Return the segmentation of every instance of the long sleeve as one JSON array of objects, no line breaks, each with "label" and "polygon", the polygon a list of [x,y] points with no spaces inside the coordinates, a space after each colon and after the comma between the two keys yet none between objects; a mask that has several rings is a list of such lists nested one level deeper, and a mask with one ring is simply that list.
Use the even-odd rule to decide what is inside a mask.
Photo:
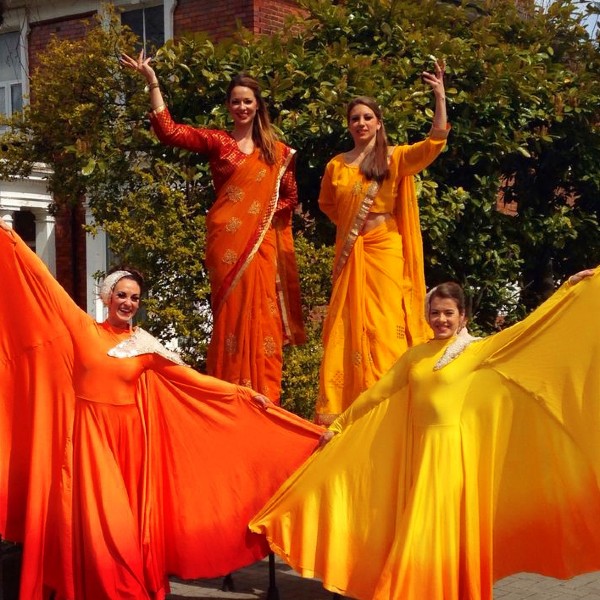
[{"label": "long sleeve", "polygon": [[348,409],[339,416],[329,428],[329,430],[339,434],[351,423],[357,420],[384,401],[408,385],[408,375],[413,359],[412,355],[413,353],[410,349],[398,361],[379,381],[370,388],[364,392],[352,403]]},{"label": "long sleeve", "polygon": [[398,158],[400,162],[399,169],[399,175],[404,176],[417,174],[433,162],[445,147],[449,129],[443,130],[433,129],[429,137],[424,140],[408,145],[397,147],[396,152],[400,153]]},{"label": "long sleeve", "polygon": [[202,396],[208,396],[213,400],[228,402],[236,398],[252,399],[256,392],[250,388],[239,386],[199,372],[192,368],[176,364],[169,360],[155,353],[149,356],[148,368],[154,371],[165,379],[183,389],[194,390]]},{"label": "long sleeve", "polygon": [[[293,209],[298,205],[298,192],[296,180],[296,164],[295,157],[292,157],[288,166],[280,182],[279,195],[277,206],[277,213],[289,215]],[[287,152],[291,151],[288,147]]]},{"label": "long sleeve", "polygon": [[182,148],[205,155],[211,155],[217,151],[219,146],[217,137],[215,137],[215,133],[219,134],[221,131],[194,127],[190,125],[182,124],[174,122],[167,108],[159,113],[150,113],[150,118],[153,129],[159,140],[164,144]]},{"label": "long sleeve", "polygon": [[[14,305],[12,309],[7,308],[13,315],[14,326],[10,329],[16,336],[20,336],[30,328],[25,325],[20,328],[17,321],[28,317],[21,314],[24,306],[22,295],[27,294],[27,304],[35,305],[41,319],[52,325],[53,330],[58,334],[60,321],[71,332],[79,331],[82,326],[91,323],[93,319],[81,309],[77,305],[50,272],[43,262],[23,241],[15,232],[0,231],[0,253],[2,253],[2,279],[10,291],[7,295],[6,302]],[[18,346],[24,344],[23,340],[19,340]]]}]

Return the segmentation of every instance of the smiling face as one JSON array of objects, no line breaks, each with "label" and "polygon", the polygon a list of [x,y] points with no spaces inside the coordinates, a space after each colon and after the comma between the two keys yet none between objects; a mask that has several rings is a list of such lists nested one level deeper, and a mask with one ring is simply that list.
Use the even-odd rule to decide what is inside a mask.
[{"label": "smiling face", "polygon": [[428,321],[434,333],[434,338],[439,340],[448,339],[452,337],[458,333],[466,323],[466,318],[465,311],[461,312],[458,307],[456,300],[452,298],[445,298],[434,296],[431,300],[429,310]]},{"label": "smiling face", "polygon": [[235,126],[244,126],[252,123],[256,115],[258,108],[258,102],[252,89],[244,86],[234,86],[228,98],[227,106]]},{"label": "smiling face", "polygon": [[139,284],[134,280],[123,276],[116,284],[113,289],[108,307],[108,315],[107,319],[110,325],[120,328],[125,328],[129,327],[130,322],[137,312],[139,308],[141,291]]},{"label": "smiling face", "polygon": [[348,128],[356,146],[365,146],[374,140],[377,133],[381,127],[381,122],[377,117],[374,111],[364,104],[356,104],[351,110],[348,116]]}]

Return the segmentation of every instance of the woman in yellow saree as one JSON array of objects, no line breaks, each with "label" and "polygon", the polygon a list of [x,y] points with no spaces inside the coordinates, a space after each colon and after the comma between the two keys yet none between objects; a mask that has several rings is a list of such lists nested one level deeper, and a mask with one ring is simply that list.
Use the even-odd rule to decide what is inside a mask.
[{"label": "woman in yellow saree", "polygon": [[366,97],[355,98],[347,108],[348,125],[355,147],[349,152],[335,156],[328,164],[322,181],[319,206],[337,226],[332,294],[323,331],[324,354],[320,372],[320,387],[316,410],[318,423],[328,425],[353,402],[358,395],[377,381],[409,347],[428,339],[430,332],[422,316],[422,308],[425,292],[423,256],[418,207],[413,176],[428,166],[442,152],[448,134],[443,80],[444,65],[438,62],[434,74],[424,73],[422,79],[432,87],[436,103],[432,131],[427,139],[411,145],[388,147],[380,109],[373,99]]},{"label": "woman in yellow saree", "polygon": [[155,74],[147,58],[140,54],[137,60],[124,55],[121,62],[142,74],[148,82],[152,111],[149,116],[156,135],[163,143],[185,148],[208,157],[217,198],[207,214],[206,266],[210,277],[213,329],[207,356],[207,370],[211,375],[233,383],[253,388],[278,404],[281,392],[282,348],[284,343],[300,344],[304,341],[298,279],[291,228],[291,214],[298,201],[294,170],[294,151],[276,139],[258,83],[250,76],[240,75],[233,78],[227,90],[227,105],[234,124],[231,132],[200,128],[174,123],[164,103]]}]

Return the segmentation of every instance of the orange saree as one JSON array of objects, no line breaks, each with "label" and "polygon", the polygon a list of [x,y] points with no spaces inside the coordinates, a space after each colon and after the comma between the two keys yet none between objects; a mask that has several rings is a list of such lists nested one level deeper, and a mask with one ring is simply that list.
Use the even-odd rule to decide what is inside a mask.
[{"label": "orange saree", "polygon": [[[423,255],[418,206],[413,176],[433,161],[445,146],[446,131],[436,132],[436,136],[412,145],[396,147],[390,157],[390,175],[378,189],[372,190],[373,183],[366,180],[356,167],[345,164],[344,155],[335,156],[328,165],[322,182],[319,205],[337,226],[334,284],[323,331],[324,353],[320,371],[320,386],[316,409],[316,422],[328,426],[365,390],[372,386],[410,346],[426,341],[430,336],[430,330],[424,319],[422,310],[425,294]],[[390,218],[374,229],[363,234],[362,226],[369,211],[391,214]]]},{"label": "orange saree", "polygon": [[304,339],[298,280],[291,227],[291,213],[298,199],[293,169],[293,150],[278,142],[276,163],[268,165],[257,150],[248,155],[241,152],[229,134],[222,131],[201,129],[174,123],[166,110],[151,117],[154,129],[161,141],[195,151],[208,156],[215,186],[216,199],[207,216],[207,233],[206,264],[210,279],[213,329],[207,356],[207,368],[209,373],[219,378],[255,389],[278,403],[281,391],[282,349],[283,343],[300,344]]}]

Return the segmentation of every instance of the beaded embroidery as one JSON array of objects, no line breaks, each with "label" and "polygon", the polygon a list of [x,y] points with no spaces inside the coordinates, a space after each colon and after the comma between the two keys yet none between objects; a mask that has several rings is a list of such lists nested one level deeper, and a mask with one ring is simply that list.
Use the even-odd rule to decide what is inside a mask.
[{"label": "beaded embroidery", "polygon": [[149,333],[141,328],[137,327],[131,336],[110,349],[107,353],[109,356],[117,358],[130,358],[145,354],[156,354],[176,364],[183,366],[188,366],[177,353],[169,350],[157,339]]},{"label": "beaded embroidery", "polygon": [[447,346],[441,358],[436,363],[433,370],[438,370],[445,366],[460,355],[466,348],[474,342],[483,338],[471,336],[468,332],[466,327],[459,332],[454,341]]}]

